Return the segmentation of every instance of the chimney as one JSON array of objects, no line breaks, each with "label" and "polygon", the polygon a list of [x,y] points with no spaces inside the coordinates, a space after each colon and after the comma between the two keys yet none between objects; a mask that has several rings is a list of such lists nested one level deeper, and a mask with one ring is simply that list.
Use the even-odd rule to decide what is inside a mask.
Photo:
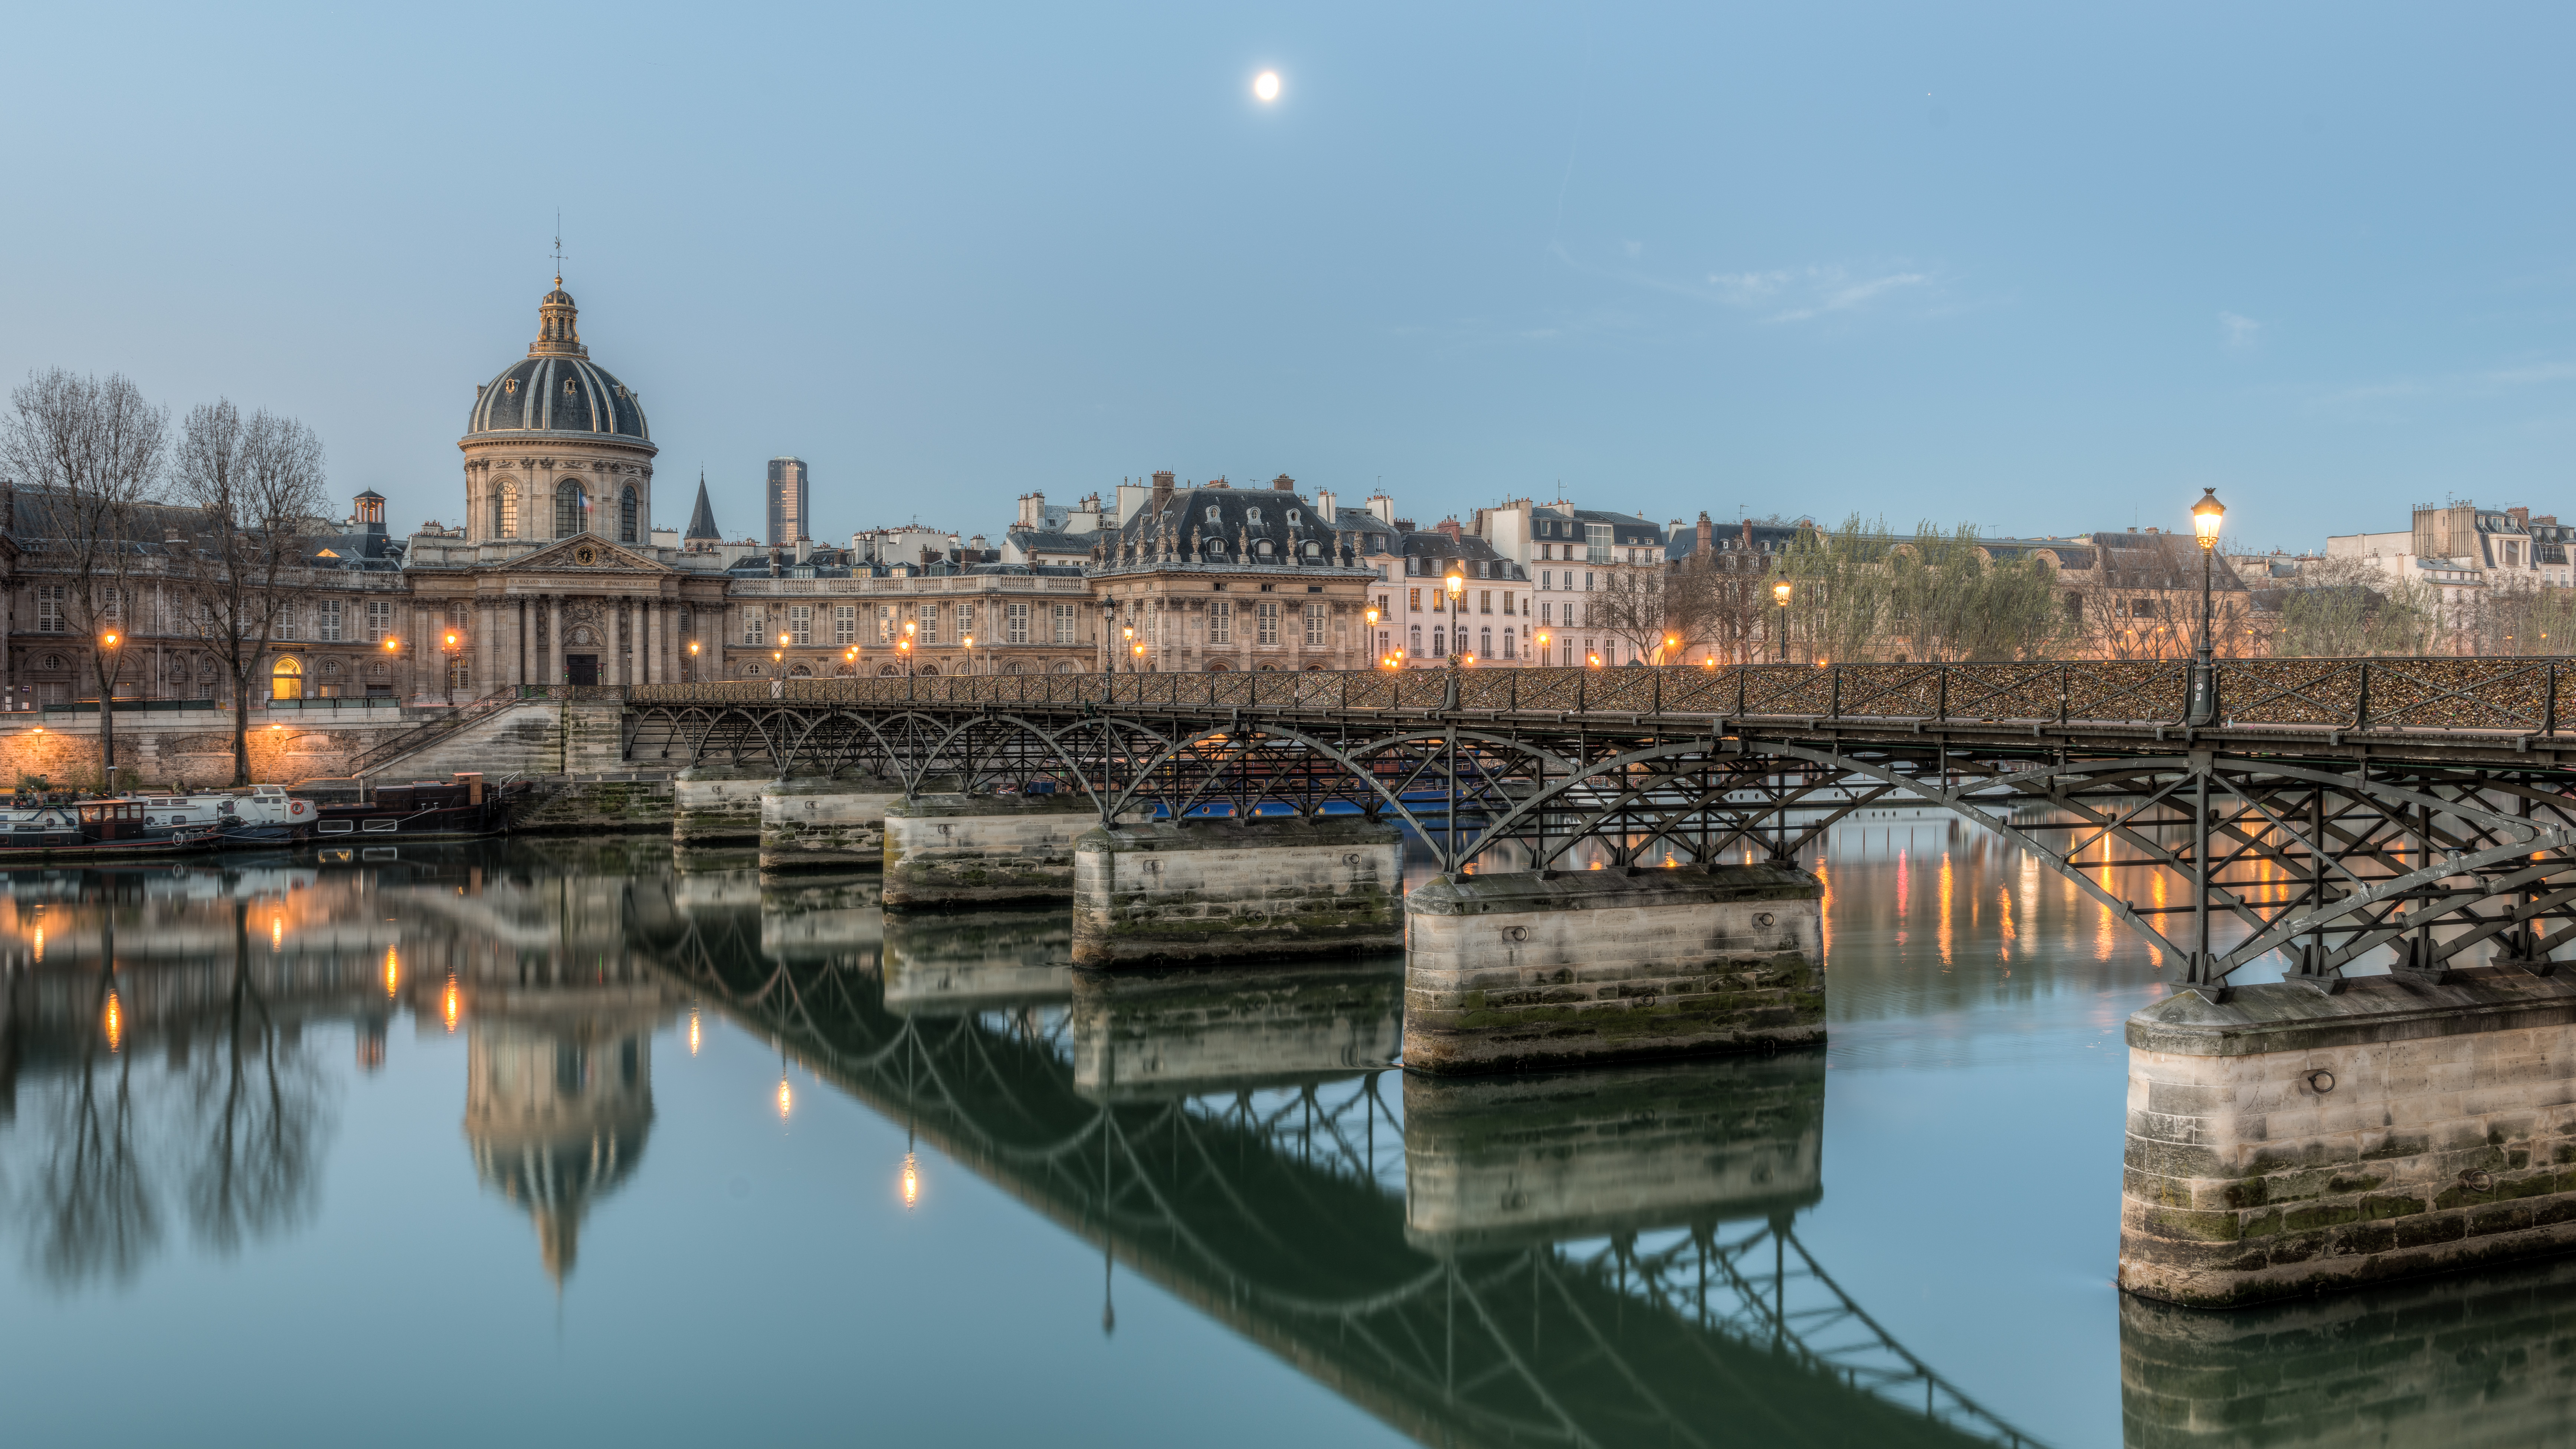
[{"label": "chimney", "polygon": [[1115,525],[1122,526],[1144,505],[1148,490],[1143,486],[1122,482],[1116,493],[1116,508]]},{"label": "chimney", "polygon": [[2527,506],[2515,506],[2505,510],[2507,514],[2521,530],[2528,531],[2530,524],[2530,511]]},{"label": "chimney", "polygon": [[810,538],[800,537],[796,540],[795,551],[795,561],[800,565],[810,563],[813,545]]},{"label": "chimney", "polygon": [[775,578],[779,577],[781,572],[781,551],[774,547],[769,551],[768,562],[768,572],[770,577]]},{"label": "chimney", "polygon": [[1708,514],[1703,510],[1698,517],[1696,527],[1697,540],[1696,545],[1697,552],[1707,554],[1713,550],[1713,526]]},{"label": "chimney", "polygon": [[1023,495],[1019,499],[1018,526],[1028,528],[1042,528],[1044,524],[1045,495],[1041,491]]},{"label": "chimney", "polygon": [[1390,496],[1380,492],[1370,496],[1366,502],[1366,510],[1391,527],[1397,526],[1393,512],[1393,502]]},{"label": "chimney", "polygon": [[1333,490],[1325,489],[1317,493],[1315,503],[1316,510],[1328,527],[1337,521],[1337,500]]},{"label": "chimney", "polygon": [[969,547],[977,553],[985,551],[987,547],[987,539],[985,535],[973,535],[969,541]]},{"label": "chimney", "polygon": [[1289,492],[1294,492],[1294,480],[1288,475],[1282,473],[1274,478],[1271,483],[1271,487],[1274,491]]},{"label": "chimney", "polygon": [[1174,492],[1174,474],[1167,470],[1153,473],[1151,504],[1152,508],[1158,515],[1169,506]]},{"label": "chimney", "polygon": [[1401,533],[1408,533],[1417,532],[1415,520],[1409,519],[1397,518],[1390,520],[1392,528]]},{"label": "chimney", "polygon": [[1445,535],[1454,545],[1460,541],[1462,531],[1459,521],[1454,516],[1444,518],[1435,530]]}]

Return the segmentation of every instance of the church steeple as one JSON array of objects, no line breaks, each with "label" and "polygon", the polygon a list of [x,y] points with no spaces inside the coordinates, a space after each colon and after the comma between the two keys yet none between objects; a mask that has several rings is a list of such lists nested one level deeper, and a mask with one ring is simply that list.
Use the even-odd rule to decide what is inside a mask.
[{"label": "church steeple", "polygon": [[529,350],[529,357],[562,356],[587,357],[587,348],[580,343],[577,333],[577,308],[573,298],[562,289],[562,277],[555,277],[555,288],[542,299],[540,307],[540,334]]},{"label": "church steeple", "polygon": [[702,469],[696,501],[683,541],[684,546],[696,542],[721,542],[721,536],[712,515],[712,510]]}]

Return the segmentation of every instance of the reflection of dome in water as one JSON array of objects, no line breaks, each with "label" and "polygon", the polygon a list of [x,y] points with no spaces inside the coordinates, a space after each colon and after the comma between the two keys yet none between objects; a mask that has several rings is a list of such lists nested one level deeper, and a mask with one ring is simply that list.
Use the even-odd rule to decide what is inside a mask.
[{"label": "reflection of dome in water", "polygon": [[560,1285],[574,1267],[580,1223],[593,1203],[615,1190],[635,1168],[652,1122],[649,1022],[604,1023],[594,1018],[567,1016],[548,1020],[485,1019],[470,1032],[465,1127],[481,1181],[531,1212],[548,1276]]}]

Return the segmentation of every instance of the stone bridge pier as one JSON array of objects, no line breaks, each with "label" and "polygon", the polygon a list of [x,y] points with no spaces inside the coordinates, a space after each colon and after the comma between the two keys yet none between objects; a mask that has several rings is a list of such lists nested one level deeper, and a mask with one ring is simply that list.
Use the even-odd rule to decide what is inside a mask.
[{"label": "stone bridge pier", "polygon": [[1404,1056],[1407,1071],[1441,1074],[1540,1070],[1634,1059],[1774,1049],[1821,1043],[1825,1036],[1820,882],[1792,866],[1766,864],[1660,867],[1441,876],[1410,894]]},{"label": "stone bridge pier", "polygon": [[774,773],[767,768],[735,765],[701,764],[682,769],[674,780],[674,845],[685,848],[750,846],[758,841],[761,831],[761,794]]},{"label": "stone bridge pier", "polygon": [[893,908],[939,908],[1069,899],[1074,893],[1075,842],[1099,823],[1098,809],[1086,793],[973,794],[923,793],[887,803],[884,816],[883,859],[886,904]]},{"label": "stone bridge pier", "polygon": [[1310,818],[1304,816],[1197,818],[1087,831],[1074,845],[1074,960],[1082,966],[1107,967],[1153,962],[1198,963],[1399,949],[1403,943],[1402,832],[1393,824],[1358,816]]},{"label": "stone bridge pier", "polygon": [[1197,967],[1142,971],[1073,971],[1073,1083],[1086,1097],[1105,1100],[1247,1088],[1330,1075],[1391,1068],[1400,1039],[1402,969],[1390,961]]},{"label": "stone bridge pier", "polygon": [[903,796],[900,784],[868,777],[795,776],[770,781],[760,787],[758,798],[759,867],[764,871],[876,869],[885,862],[885,810]]}]

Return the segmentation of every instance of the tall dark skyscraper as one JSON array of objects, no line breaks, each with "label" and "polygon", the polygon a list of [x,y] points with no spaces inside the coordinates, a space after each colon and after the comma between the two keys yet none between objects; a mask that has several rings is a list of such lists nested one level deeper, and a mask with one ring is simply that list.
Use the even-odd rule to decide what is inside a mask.
[{"label": "tall dark skyscraper", "polygon": [[773,546],[787,546],[810,536],[808,468],[800,458],[782,455],[769,461],[767,488],[767,543]]}]

